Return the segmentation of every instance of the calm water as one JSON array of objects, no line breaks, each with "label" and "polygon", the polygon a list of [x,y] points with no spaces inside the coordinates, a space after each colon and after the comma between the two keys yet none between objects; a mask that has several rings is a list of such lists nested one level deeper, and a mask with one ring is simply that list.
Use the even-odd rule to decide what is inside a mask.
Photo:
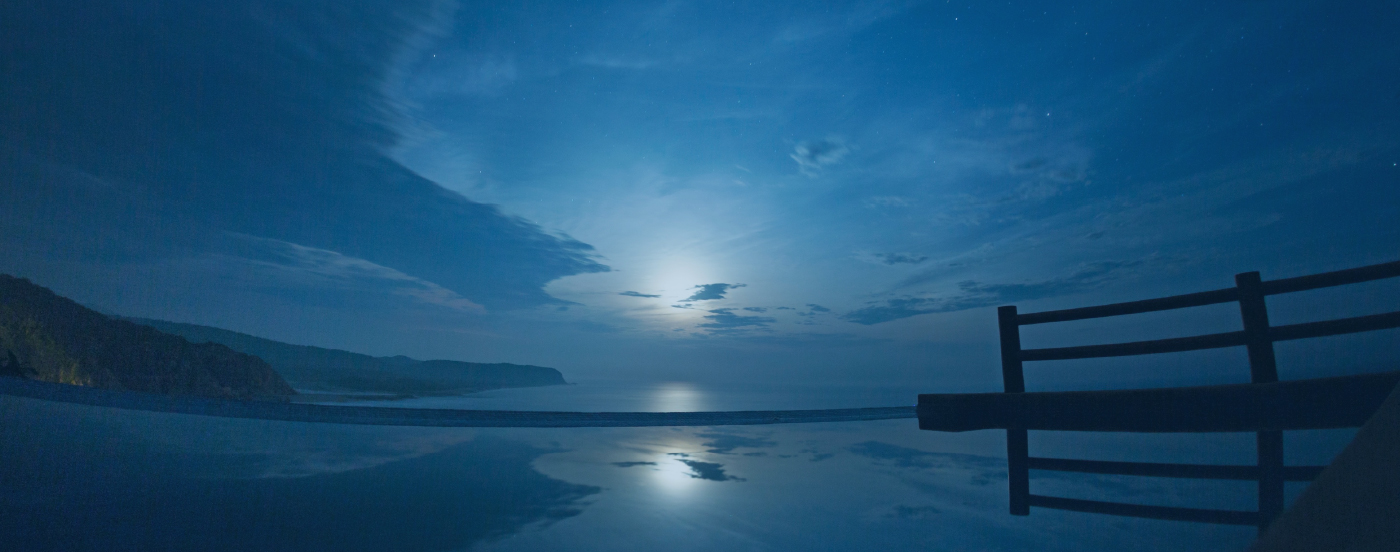
[{"label": "calm water", "polygon": [[368,406],[510,410],[689,412],[698,411],[809,409],[911,406],[917,402],[919,388],[895,385],[819,385],[759,384],[727,385],[685,382],[649,382],[643,383],[607,380],[586,380],[568,385],[533,388],[503,389],[456,397],[429,397],[391,401],[353,401],[332,403]]},{"label": "calm water", "polygon": [[[224,419],[115,410],[0,397],[0,539],[20,550],[883,550],[919,547],[940,550],[1241,550],[1250,543],[1254,529],[1036,510],[1028,518],[1007,515],[1003,438],[997,431],[948,434],[918,431],[915,420],[716,428],[569,429],[454,429],[363,427]],[[476,396],[365,403],[398,406],[522,409],[678,411],[779,408],[826,408],[912,404],[913,394],[897,387],[729,388],[682,383],[584,382],[574,386],[497,391]],[[1254,454],[1247,435],[1157,436],[1033,434],[1033,454],[1084,458],[1248,463]],[[1246,509],[1254,507],[1252,484],[1032,473],[1033,493],[1170,505]],[[1289,463],[1324,462],[1342,446],[1345,432],[1301,432],[1288,435]]]}]

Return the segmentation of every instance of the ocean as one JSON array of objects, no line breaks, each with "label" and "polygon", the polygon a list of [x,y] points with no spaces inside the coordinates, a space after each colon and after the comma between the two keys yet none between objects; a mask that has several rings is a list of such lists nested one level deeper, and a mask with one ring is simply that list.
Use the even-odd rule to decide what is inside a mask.
[{"label": "ocean", "polygon": [[[94,407],[0,396],[0,539],[23,550],[813,550],[1241,550],[1254,539],[1254,528],[1137,519],[1038,509],[1026,518],[1008,515],[1004,439],[1000,431],[949,433],[919,431],[915,419],[734,427],[531,429],[403,428],[231,419]],[[896,386],[727,386],[681,382],[581,381],[575,385],[494,391],[467,396],[339,403],[398,407],[594,411],[684,411],[840,408],[913,405],[917,390]],[[1251,434],[1145,436],[1033,432],[1032,454],[1053,457],[1247,464],[1254,460]],[[1032,492],[1056,496],[1165,505],[1239,509],[1254,508],[1253,483],[1078,475],[1032,471]],[[1344,445],[1349,432],[1291,432],[1286,443],[1290,464],[1325,463]]]}]

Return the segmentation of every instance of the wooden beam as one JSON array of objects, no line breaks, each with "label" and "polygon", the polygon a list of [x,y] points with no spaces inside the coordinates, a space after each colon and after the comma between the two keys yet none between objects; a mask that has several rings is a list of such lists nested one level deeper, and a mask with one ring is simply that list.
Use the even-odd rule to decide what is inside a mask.
[{"label": "wooden beam", "polygon": [[1055,509],[1153,519],[1237,525],[1258,525],[1259,516],[1257,512],[1140,505],[1089,500],[1073,499],[1030,494],[1029,501],[1032,506]]},{"label": "wooden beam", "polygon": [[[1224,303],[1237,300],[1235,288],[1222,289],[1160,298],[1069,309],[1020,314],[1017,319],[1018,325],[1027,325],[1078,320],[1170,310]],[[1370,281],[1400,276],[1400,260],[1374,265],[1326,273],[1261,282],[1264,295],[1273,295]]]},{"label": "wooden beam", "polygon": [[1400,311],[1381,314],[1362,316],[1340,319],[1269,327],[1269,338],[1274,341],[1281,341],[1356,333],[1400,327]]},{"label": "wooden beam", "polygon": [[[1030,457],[1028,461],[1029,469],[1099,474],[1181,478],[1235,480],[1258,480],[1260,472],[1257,465],[1219,465],[1107,461]],[[1285,466],[1284,471],[1286,481],[1311,481],[1323,470],[1324,466]]]},{"label": "wooden beam", "polygon": [[1061,310],[1022,314],[1016,319],[1019,325],[1028,325],[1078,320],[1179,309],[1231,302],[1236,300],[1236,288],[1224,289],[1151,299]]},{"label": "wooden beam", "polygon": [[1123,343],[1053,348],[1027,349],[1021,351],[1021,361],[1031,361],[1062,360],[1126,356],[1190,351],[1246,345],[1246,333],[1240,331],[1185,337]]},{"label": "wooden beam", "polygon": [[[1006,433],[1008,465],[1009,510],[1012,515],[1024,516],[1029,515],[1029,471],[1027,460],[1029,452],[1028,433],[1024,427],[1008,427]],[[1004,389],[1005,393],[1015,394],[1024,392],[1024,380],[1017,310],[1016,306],[1003,306],[998,308],[999,333]]]},{"label": "wooden beam", "polygon": [[[1235,275],[1252,379],[1255,384],[1278,382],[1276,359],[1270,334],[1270,329],[1262,280],[1259,272],[1248,272]],[[1283,510],[1284,500],[1283,453],[1282,432],[1275,429],[1256,433],[1256,448],[1260,477],[1258,483],[1259,494],[1258,498],[1259,526],[1261,533]]]},{"label": "wooden beam", "polygon": [[1233,432],[1360,427],[1400,381],[1400,371],[1271,383],[1154,389],[1059,392],[950,394],[920,394],[917,410],[921,430],[960,431],[1015,428],[1033,430],[1135,432]]},{"label": "wooden beam", "polygon": [[1400,277],[1400,260],[1385,263],[1325,273],[1263,282],[1263,290],[1266,295],[1271,295],[1358,283],[1394,277]]}]

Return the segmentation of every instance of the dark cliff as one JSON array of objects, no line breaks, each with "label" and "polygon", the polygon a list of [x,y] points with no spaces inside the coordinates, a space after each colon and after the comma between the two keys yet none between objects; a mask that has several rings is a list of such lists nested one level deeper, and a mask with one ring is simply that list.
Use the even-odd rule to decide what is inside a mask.
[{"label": "dark cliff", "polygon": [[264,360],[215,343],[193,343],[179,336],[170,335],[150,327],[108,317],[21,278],[0,274],[0,375],[101,388],[223,398],[285,400],[296,391]]},{"label": "dark cliff", "polygon": [[558,385],[566,383],[561,373],[553,368],[505,363],[478,363],[444,360],[421,361],[402,356],[377,357],[340,350],[289,344],[213,327],[154,320],[131,319],[137,323],[150,325],[164,332],[181,336],[193,342],[213,342],[262,358],[291,383],[299,389],[332,392],[371,392],[414,395],[447,395],[502,388]]}]

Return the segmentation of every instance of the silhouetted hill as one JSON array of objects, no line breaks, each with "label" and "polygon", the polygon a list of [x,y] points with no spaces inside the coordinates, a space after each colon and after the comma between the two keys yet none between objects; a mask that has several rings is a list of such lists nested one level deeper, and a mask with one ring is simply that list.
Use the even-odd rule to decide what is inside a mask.
[{"label": "silhouetted hill", "polygon": [[296,391],[263,360],[214,343],[192,343],[180,337],[163,333],[150,327],[108,317],[21,278],[0,274],[0,350],[0,375],[111,389],[243,399],[286,399]]},{"label": "silhouetted hill", "polygon": [[340,350],[289,344],[208,326],[143,319],[130,320],[197,342],[219,343],[235,350],[262,358],[298,389],[332,392],[376,392],[415,395],[456,394],[500,388],[557,385],[566,383],[560,372],[552,368],[504,363],[489,364],[441,360],[420,361],[403,356],[377,357]]}]

